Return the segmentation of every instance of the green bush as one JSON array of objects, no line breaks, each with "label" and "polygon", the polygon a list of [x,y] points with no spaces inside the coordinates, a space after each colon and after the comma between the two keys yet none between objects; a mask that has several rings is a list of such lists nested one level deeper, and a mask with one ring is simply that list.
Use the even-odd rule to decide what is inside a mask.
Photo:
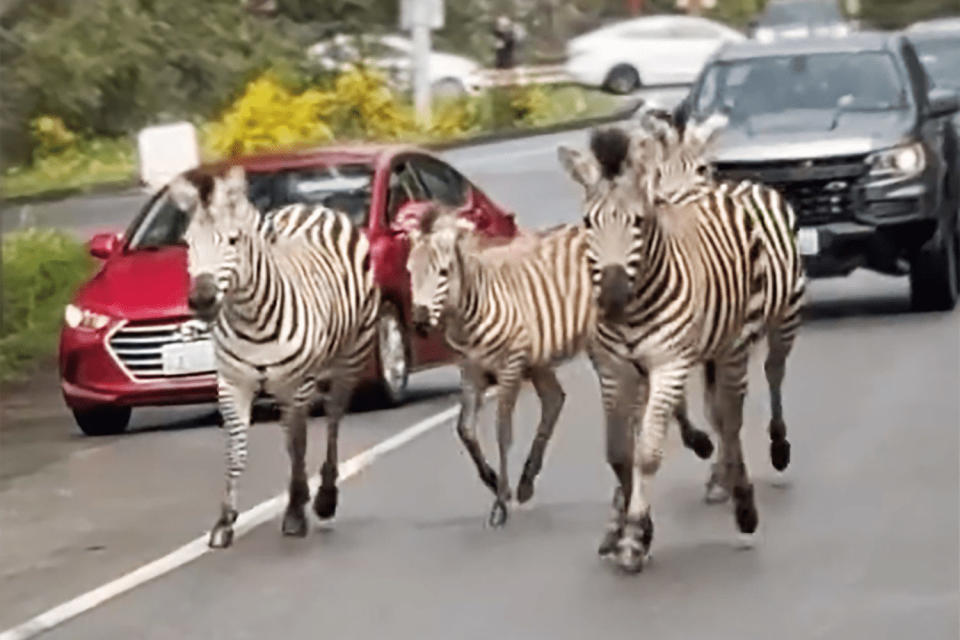
[{"label": "green bush", "polygon": [[54,353],[65,308],[77,286],[92,274],[95,265],[85,246],[64,232],[50,229],[30,229],[5,234],[2,241],[2,305],[0,309],[0,382],[6,382],[22,377],[37,358]]},{"label": "green bush", "polygon": [[0,195],[7,198],[33,195],[46,192],[82,188],[94,185],[114,183],[120,184],[133,182],[136,169],[135,151],[132,142],[126,138],[95,138],[91,139],[79,139],[71,145],[57,151],[48,153],[35,153],[33,162],[26,165],[10,167],[4,172]]}]

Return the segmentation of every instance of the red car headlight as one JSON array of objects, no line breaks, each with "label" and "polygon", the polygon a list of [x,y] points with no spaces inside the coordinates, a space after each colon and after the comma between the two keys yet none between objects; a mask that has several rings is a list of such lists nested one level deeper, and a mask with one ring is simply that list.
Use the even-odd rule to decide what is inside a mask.
[{"label": "red car headlight", "polygon": [[110,324],[111,320],[109,316],[93,312],[76,306],[72,304],[68,304],[65,309],[64,318],[65,324],[72,329],[84,329],[94,331],[102,329],[106,327]]}]

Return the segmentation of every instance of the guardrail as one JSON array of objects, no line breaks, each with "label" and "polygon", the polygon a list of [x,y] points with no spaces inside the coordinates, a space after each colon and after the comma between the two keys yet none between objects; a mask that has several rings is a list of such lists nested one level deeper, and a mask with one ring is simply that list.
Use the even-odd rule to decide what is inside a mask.
[{"label": "guardrail", "polygon": [[572,78],[565,72],[563,65],[556,64],[552,65],[537,65],[516,67],[511,69],[485,69],[477,73],[482,85],[488,87],[495,87],[537,84],[556,84],[572,82]]}]

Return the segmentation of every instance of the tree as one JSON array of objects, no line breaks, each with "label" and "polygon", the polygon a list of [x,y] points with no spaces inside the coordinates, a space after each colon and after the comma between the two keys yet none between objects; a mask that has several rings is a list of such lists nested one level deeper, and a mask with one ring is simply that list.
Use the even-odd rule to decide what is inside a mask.
[{"label": "tree", "polygon": [[911,0],[907,2],[903,0],[861,0],[861,19],[866,23],[874,27],[884,29],[899,29],[919,20],[923,20],[960,13],[960,0]]}]

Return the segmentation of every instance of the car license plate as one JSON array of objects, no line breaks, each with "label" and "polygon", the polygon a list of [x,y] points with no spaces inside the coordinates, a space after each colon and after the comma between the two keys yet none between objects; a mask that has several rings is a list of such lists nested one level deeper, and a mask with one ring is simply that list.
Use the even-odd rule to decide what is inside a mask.
[{"label": "car license plate", "polygon": [[815,255],[819,253],[819,237],[817,228],[800,228],[798,234],[798,244],[799,250],[802,255]]},{"label": "car license plate", "polygon": [[200,340],[192,342],[177,344],[168,344],[163,346],[161,352],[163,372],[166,375],[179,375],[201,373],[207,373],[215,371],[215,363],[213,345],[211,340]]}]

